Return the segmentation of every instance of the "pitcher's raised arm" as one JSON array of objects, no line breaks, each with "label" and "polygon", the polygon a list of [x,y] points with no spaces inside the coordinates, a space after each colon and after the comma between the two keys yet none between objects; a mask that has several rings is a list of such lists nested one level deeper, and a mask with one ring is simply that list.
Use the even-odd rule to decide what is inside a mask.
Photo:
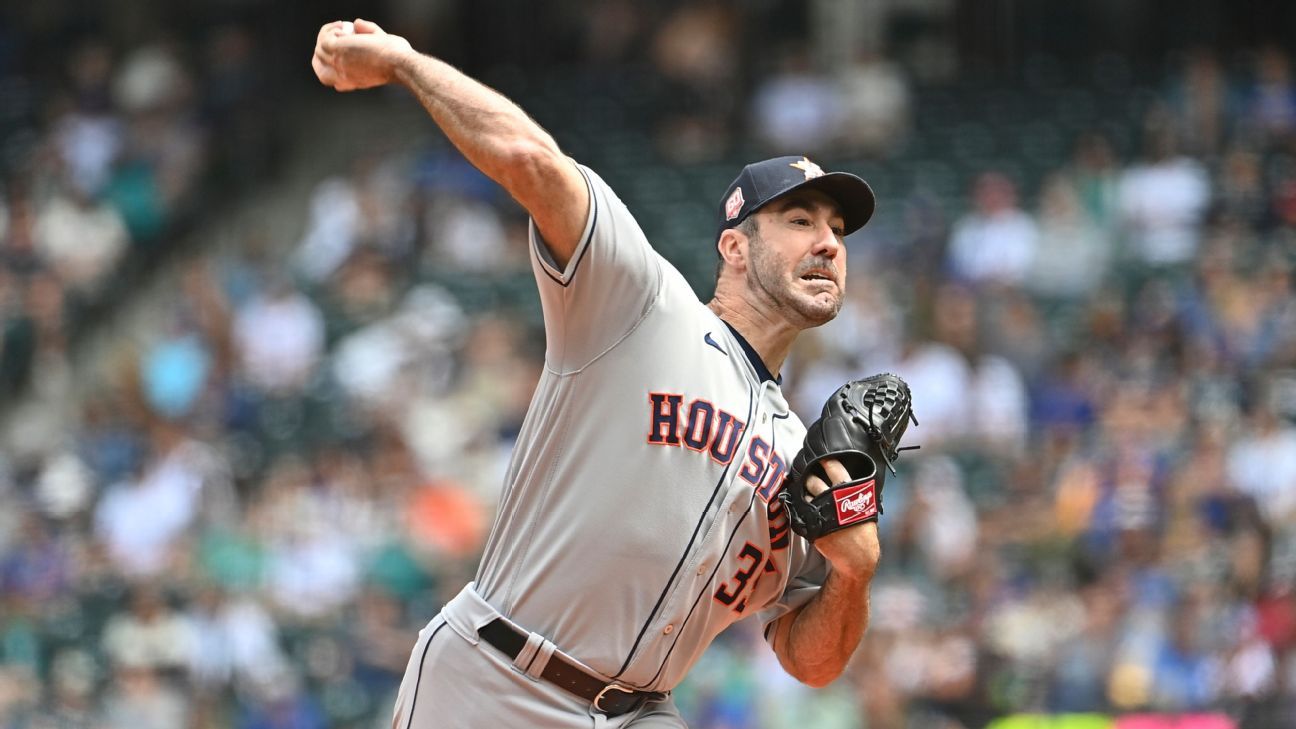
[{"label": "pitcher's raised arm", "polygon": [[311,64],[322,84],[340,91],[350,91],[397,83],[410,89],[447,137],[473,165],[502,186],[530,213],[557,263],[565,265],[580,241],[590,204],[588,187],[574,163],[562,153],[551,136],[515,104],[502,95],[436,58],[416,52],[403,37],[387,33],[374,23],[359,18],[353,22],[337,21],[321,27]]}]

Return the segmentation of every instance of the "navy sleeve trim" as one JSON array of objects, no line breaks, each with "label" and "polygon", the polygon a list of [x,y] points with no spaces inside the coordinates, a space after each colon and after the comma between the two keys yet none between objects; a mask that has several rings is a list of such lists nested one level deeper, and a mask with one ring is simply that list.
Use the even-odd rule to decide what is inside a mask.
[{"label": "navy sleeve trim", "polygon": [[599,209],[598,200],[595,189],[584,169],[577,165],[577,169],[585,180],[589,196],[591,209],[589,221],[583,237],[574,254],[574,260],[568,263],[569,271],[558,272],[551,254],[532,218],[529,223],[532,244],[541,266],[547,276],[561,287],[567,288],[574,279],[581,263],[590,246],[597,227]]}]

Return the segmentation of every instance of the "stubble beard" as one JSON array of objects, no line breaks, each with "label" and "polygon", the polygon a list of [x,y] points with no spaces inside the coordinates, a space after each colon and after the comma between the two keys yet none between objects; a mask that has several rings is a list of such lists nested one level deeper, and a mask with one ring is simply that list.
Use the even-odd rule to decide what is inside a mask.
[{"label": "stubble beard", "polygon": [[748,268],[747,275],[748,284],[753,292],[763,293],[766,300],[791,323],[802,330],[823,325],[836,317],[843,305],[843,297],[840,286],[831,298],[818,294],[810,294],[794,289],[800,279],[790,272],[789,262],[776,252],[758,236],[751,236],[749,246],[751,264]]}]

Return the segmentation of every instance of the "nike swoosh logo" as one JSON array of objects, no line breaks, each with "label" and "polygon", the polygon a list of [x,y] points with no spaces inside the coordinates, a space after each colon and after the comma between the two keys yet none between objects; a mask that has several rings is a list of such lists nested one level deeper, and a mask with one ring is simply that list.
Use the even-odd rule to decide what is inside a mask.
[{"label": "nike swoosh logo", "polygon": [[713,347],[719,351],[727,356],[727,352],[713,339],[710,332],[707,332],[704,336],[704,342],[709,345]]}]

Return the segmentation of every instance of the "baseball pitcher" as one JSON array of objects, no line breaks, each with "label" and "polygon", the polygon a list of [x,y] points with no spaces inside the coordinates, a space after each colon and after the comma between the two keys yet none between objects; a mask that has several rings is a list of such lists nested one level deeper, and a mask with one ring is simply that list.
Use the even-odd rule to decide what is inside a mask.
[{"label": "baseball pitcher", "polygon": [[396,83],[408,88],[467,159],[508,191],[531,215],[531,254],[546,330],[545,366],[510,464],[500,507],[476,579],[429,621],[415,644],[395,709],[395,729],[510,727],[684,727],[669,694],[719,632],[745,616],[758,614],[768,643],[788,673],[815,687],[838,678],[868,625],[869,586],[880,556],[877,529],[883,486],[911,417],[909,389],[894,375],[880,375],[842,386],[807,431],[783,397],[779,372],[799,332],[832,320],[842,305],[847,267],[843,237],[863,226],[874,212],[874,194],[859,176],[824,170],[805,157],[782,157],[746,165],[718,201],[716,247],[721,262],[714,299],[703,305],[678,271],[656,253],[623,203],[596,173],[565,156],[551,137],[511,101],[370,22],[359,20],[322,26],[311,64],[322,83],[341,92]]}]

